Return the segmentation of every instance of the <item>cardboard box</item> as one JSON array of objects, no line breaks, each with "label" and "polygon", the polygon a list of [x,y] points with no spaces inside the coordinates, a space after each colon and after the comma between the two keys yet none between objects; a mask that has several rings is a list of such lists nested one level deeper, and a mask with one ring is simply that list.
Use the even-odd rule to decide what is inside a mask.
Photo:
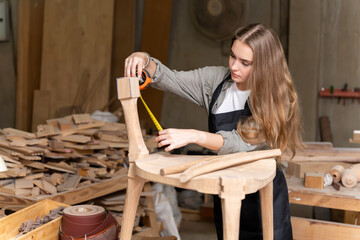
[{"label": "cardboard box", "polygon": [[[0,219],[0,239],[9,240],[14,239],[19,234],[18,230],[22,223],[28,221],[26,220],[32,219],[35,221],[38,216],[43,217],[51,212],[49,211],[57,208],[60,206],[68,207],[68,205],[51,200],[47,199],[41,201],[23,209],[16,212],[4,218]],[[61,217],[59,217],[15,239],[18,240],[59,240],[59,232],[61,221]]]}]

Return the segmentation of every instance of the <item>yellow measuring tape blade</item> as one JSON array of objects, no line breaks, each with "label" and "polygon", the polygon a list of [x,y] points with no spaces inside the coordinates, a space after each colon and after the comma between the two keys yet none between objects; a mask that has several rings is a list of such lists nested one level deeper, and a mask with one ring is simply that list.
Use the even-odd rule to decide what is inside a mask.
[{"label": "yellow measuring tape blade", "polygon": [[145,102],[141,95],[140,94],[140,98],[149,114],[149,115],[154,123],[158,131],[164,130],[163,129],[153,114]]}]

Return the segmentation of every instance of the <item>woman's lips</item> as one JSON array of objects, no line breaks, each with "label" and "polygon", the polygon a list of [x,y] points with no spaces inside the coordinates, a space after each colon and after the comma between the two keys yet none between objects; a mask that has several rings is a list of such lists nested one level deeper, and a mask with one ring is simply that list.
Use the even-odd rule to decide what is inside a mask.
[{"label": "woman's lips", "polygon": [[231,73],[232,77],[235,78],[239,78],[240,76],[233,73]]}]

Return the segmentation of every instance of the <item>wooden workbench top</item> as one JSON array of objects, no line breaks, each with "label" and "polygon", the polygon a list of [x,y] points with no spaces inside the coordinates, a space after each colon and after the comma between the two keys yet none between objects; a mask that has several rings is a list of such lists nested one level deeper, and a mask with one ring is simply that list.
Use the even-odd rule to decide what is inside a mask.
[{"label": "wooden workbench top", "polygon": [[304,179],[292,176],[288,176],[286,179],[288,186],[289,195],[289,199],[290,203],[297,204],[330,208],[354,211],[360,212],[360,184],[358,184],[353,188],[346,188],[341,185],[340,191],[335,190],[332,186],[328,186],[323,188],[324,189],[308,188],[304,187]]}]

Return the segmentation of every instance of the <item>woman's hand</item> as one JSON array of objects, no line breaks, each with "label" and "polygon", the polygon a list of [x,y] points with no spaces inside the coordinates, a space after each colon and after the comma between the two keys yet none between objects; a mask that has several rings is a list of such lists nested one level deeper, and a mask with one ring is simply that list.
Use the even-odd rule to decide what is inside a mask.
[{"label": "woman's hand", "polygon": [[124,72],[124,76],[127,77],[140,77],[143,69],[149,59],[148,60],[148,55],[142,52],[136,52],[127,57],[125,61]]},{"label": "woman's hand", "polygon": [[190,129],[173,129],[172,128],[159,131],[159,135],[153,141],[158,143],[158,147],[166,146],[165,149],[166,152],[185,146],[191,143],[194,143],[209,149],[217,151],[222,147],[224,141],[222,135],[216,134]]}]

